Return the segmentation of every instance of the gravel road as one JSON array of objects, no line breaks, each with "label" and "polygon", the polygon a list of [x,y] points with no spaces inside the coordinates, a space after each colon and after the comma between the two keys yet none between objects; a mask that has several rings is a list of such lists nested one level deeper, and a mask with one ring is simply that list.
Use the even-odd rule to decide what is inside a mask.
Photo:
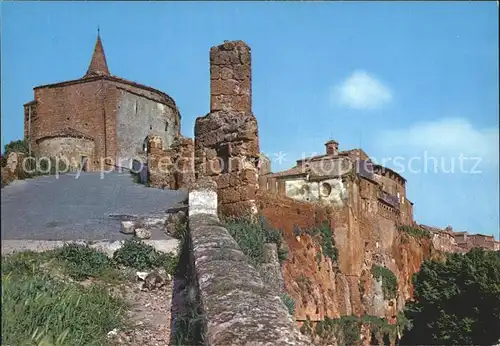
[{"label": "gravel road", "polygon": [[120,240],[129,237],[120,233],[121,221],[109,215],[132,215],[158,217],[165,216],[166,209],[176,206],[187,197],[186,192],[150,188],[134,183],[130,174],[114,172],[104,174],[87,172],[89,173],[59,175],[58,179],[54,176],[46,176],[20,181],[15,181],[1,190],[1,240],[27,239],[32,240]]}]

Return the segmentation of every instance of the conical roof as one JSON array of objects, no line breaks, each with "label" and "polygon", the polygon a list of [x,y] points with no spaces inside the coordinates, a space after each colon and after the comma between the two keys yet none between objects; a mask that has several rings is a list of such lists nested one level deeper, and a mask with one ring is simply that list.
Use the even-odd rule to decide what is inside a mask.
[{"label": "conical roof", "polygon": [[109,76],[110,75],[106,60],[105,55],[99,32],[98,34],[93,54],[88,70],[84,77],[85,78],[103,75]]}]

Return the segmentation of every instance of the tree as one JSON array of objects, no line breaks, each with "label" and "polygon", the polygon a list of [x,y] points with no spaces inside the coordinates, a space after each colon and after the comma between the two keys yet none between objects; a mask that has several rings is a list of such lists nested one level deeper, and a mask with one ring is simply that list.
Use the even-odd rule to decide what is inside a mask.
[{"label": "tree", "polygon": [[24,140],[14,140],[16,141],[12,141],[5,145],[4,150],[5,155],[9,152],[21,152],[25,154],[28,154],[28,145],[26,141]]},{"label": "tree", "polygon": [[28,149],[28,145],[26,141],[22,140],[17,140],[7,143],[4,147],[4,152],[1,156],[1,167],[5,167],[10,152],[21,152],[27,155],[29,150]]},{"label": "tree", "polygon": [[458,345],[491,345],[498,344],[500,336],[500,253],[481,249],[474,249],[465,254],[449,254],[444,262],[432,261],[425,261],[420,270],[413,278],[415,300],[407,305],[406,314],[413,324],[412,330],[406,333],[401,341],[402,345],[418,344],[423,345]]}]

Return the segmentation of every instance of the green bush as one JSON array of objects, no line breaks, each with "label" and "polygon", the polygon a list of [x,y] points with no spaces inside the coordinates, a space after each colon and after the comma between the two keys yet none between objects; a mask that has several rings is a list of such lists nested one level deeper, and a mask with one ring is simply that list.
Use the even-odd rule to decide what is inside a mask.
[{"label": "green bush", "polygon": [[282,236],[282,232],[271,228],[263,216],[259,221],[255,221],[243,218],[241,219],[237,219],[229,218],[224,221],[225,226],[230,234],[235,240],[244,254],[248,257],[250,261],[254,264],[262,263],[264,258],[264,244],[269,243],[274,243],[277,245],[279,261],[286,260],[287,252],[281,249]]},{"label": "green bush", "polygon": [[283,303],[287,308],[289,313],[293,316],[295,311],[295,302],[288,294],[284,293],[283,292],[280,297]]},{"label": "green bush", "polygon": [[166,272],[170,274],[173,274],[177,265],[178,260],[178,256],[170,253],[165,253],[157,251],[153,246],[144,243],[138,240],[125,240],[123,246],[114,253],[113,258],[117,263],[122,265],[140,270],[152,269],[161,267],[165,268]]},{"label": "green bush", "polygon": [[125,312],[127,307],[123,300],[113,297],[103,288],[93,285],[85,287],[75,283],[63,282],[41,273],[31,273],[34,275],[2,275],[2,344],[11,345],[50,345],[54,346],[73,345],[107,345],[106,334],[115,328],[122,328],[125,324]]},{"label": "green bush", "polygon": [[398,285],[397,278],[393,272],[387,268],[379,266],[374,264],[371,269],[372,274],[375,279],[382,279],[382,287],[385,300],[386,299],[394,299],[397,295]]},{"label": "green bush", "polygon": [[400,226],[398,226],[398,230],[416,238],[431,238],[431,234],[429,231],[422,229],[404,225]]}]

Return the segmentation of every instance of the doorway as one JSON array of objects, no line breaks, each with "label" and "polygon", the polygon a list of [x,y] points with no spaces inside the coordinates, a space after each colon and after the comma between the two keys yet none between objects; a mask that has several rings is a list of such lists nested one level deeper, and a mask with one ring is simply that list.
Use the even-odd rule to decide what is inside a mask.
[{"label": "doorway", "polygon": [[81,170],[82,172],[86,172],[87,170],[87,165],[88,157],[86,156],[81,156]]}]

